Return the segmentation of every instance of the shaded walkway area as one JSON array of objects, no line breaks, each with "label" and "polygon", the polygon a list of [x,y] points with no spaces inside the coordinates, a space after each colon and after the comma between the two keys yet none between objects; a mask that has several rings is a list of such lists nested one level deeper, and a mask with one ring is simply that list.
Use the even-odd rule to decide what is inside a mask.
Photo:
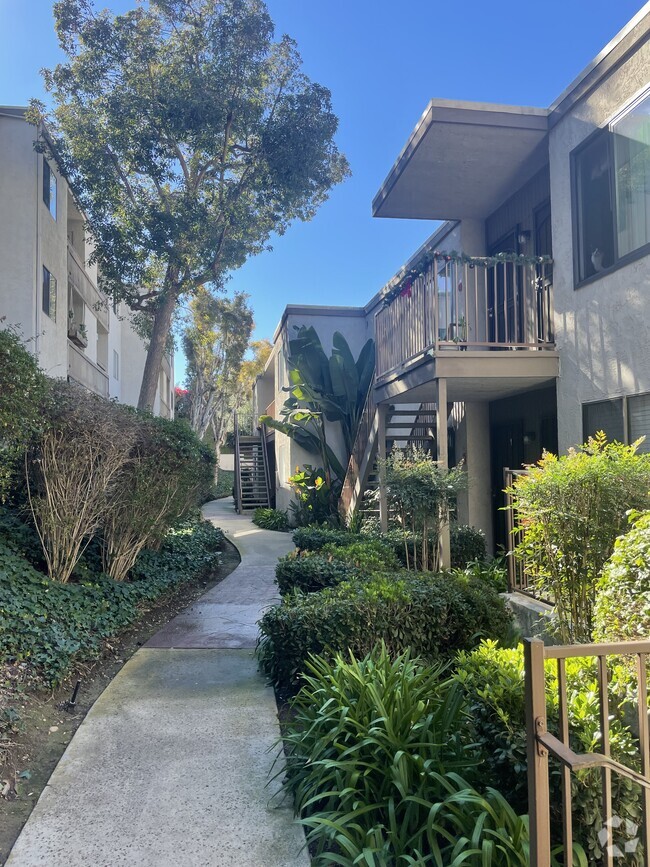
[{"label": "shaded walkway area", "polygon": [[276,558],[292,548],[291,536],[257,529],[247,517],[235,515],[231,499],[209,503],[203,511],[240,549],[242,563],[223,581],[166,626],[128,662],[91,709],[59,763],[6,863],[14,867],[38,865],[78,867],[171,867],[179,864],[188,867],[286,867],[309,864],[301,830],[293,821],[291,808],[268,803],[280,785],[266,786],[279,730],[273,693],[258,674],[253,656],[257,619],[275,597],[274,570]]}]

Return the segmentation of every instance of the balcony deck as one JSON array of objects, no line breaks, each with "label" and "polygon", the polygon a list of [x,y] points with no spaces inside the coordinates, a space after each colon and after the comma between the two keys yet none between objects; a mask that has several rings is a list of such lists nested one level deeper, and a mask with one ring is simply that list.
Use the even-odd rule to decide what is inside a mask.
[{"label": "balcony deck", "polygon": [[74,381],[90,391],[108,399],[109,393],[109,379],[107,375],[98,365],[93,362],[68,339],[68,379]]},{"label": "balcony deck", "polygon": [[376,313],[375,328],[377,351],[377,399],[428,399],[427,385],[434,379],[444,378],[449,381],[449,400],[493,399],[550,381],[558,376],[558,358],[553,337],[552,262],[545,258],[534,260],[519,258],[474,258],[436,254],[421,272],[394,285],[383,308]]}]

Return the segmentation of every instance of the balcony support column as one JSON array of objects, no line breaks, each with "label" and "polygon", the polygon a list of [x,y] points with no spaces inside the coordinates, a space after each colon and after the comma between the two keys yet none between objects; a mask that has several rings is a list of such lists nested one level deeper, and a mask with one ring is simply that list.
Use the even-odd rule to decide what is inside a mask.
[{"label": "balcony support column", "polygon": [[386,492],[386,474],[385,470],[386,450],[386,420],[388,408],[386,404],[379,404],[377,408],[377,413],[378,425],[377,434],[379,466],[379,497],[380,529],[383,534],[388,531],[388,508]]},{"label": "balcony support column", "polygon": [[[446,472],[448,465],[447,391],[447,380],[440,377],[437,381],[437,402],[436,425],[437,460],[440,467]],[[445,522],[441,529],[440,548],[440,563],[442,568],[449,568],[451,564],[450,555],[450,530],[448,521]]]}]

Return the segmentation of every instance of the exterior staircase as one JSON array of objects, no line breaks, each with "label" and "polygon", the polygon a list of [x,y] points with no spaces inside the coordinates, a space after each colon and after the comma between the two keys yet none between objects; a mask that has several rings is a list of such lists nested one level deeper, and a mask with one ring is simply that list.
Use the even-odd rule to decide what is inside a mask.
[{"label": "exterior staircase", "polygon": [[240,434],[238,424],[235,418],[235,506],[238,513],[254,510],[261,507],[267,508],[271,506],[271,481],[265,443],[265,433],[262,429],[259,435],[248,436]]}]

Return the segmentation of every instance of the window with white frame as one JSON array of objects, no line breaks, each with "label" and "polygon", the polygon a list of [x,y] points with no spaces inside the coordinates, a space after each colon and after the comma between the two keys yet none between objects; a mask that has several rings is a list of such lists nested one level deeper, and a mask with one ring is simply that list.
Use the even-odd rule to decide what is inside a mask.
[{"label": "window with white frame", "polygon": [[578,283],[614,267],[626,258],[650,245],[650,96],[647,92],[604,128],[573,152],[574,209],[576,252],[576,278]]},{"label": "window with white frame", "polygon": [[113,378],[118,381],[120,377],[120,359],[118,351],[114,349],[113,352]]}]

